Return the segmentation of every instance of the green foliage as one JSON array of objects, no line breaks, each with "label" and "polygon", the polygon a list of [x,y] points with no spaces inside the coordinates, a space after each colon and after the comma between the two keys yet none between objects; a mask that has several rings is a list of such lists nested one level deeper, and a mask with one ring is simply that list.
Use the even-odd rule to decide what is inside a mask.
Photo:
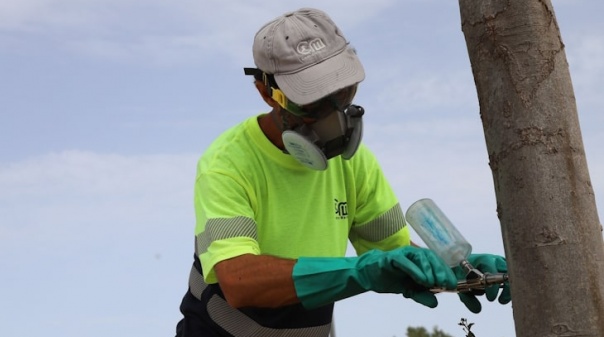
[{"label": "green foliage", "polygon": [[434,327],[432,332],[431,333],[427,331],[428,330],[423,327],[408,327],[407,330],[407,337],[453,337],[453,336],[446,333],[442,330],[441,330],[436,327]]}]

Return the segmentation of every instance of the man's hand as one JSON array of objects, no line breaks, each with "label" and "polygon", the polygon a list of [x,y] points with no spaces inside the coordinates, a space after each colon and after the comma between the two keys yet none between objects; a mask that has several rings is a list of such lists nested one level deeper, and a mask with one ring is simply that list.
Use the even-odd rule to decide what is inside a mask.
[{"label": "man's hand", "polygon": [[[374,281],[376,285],[374,291],[381,292],[379,287],[394,281],[398,286],[396,291],[390,291],[394,293],[402,293],[404,297],[410,298],[419,303],[432,308],[436,307],[438,303],[436,296],[428,288],[441,287],[449,289],[454,289],[456,285],[456,278],[447,264],[431,250],[417,247],[410,246],[393,250],[385,253],[386,257],[393,269],[391,272],[387,267],[383,272],[384,276]],[[392,272],[397,274],[393,277],[388,274]]]},{"label": "man's hand", "polygon": [[[468,262],[475,268],[484,273],[489,273],[493,274],[500,273],[507,273],[507,263],[504,257],[488,254],[471,254],[468,259]],[[506,304],[511,301],[511,293],[510,291],[509,282],[506,281],[503,285],[496,284],[490,286],[485,289],[485,294],[488,301],[495,301],[501,289],[501,293],[499,296],[499,303]],[[459,293],[460,299],[472,313],[479,313],[482,308],[480,301],[476,298],[476,294],[471,292]],[[466,271],[461,268],[460,266],[453,268],[458,280],[464,280],[466,277]]]},{"label": "man's hand", "polygon": [[313,308],[358,294],[367,291],[374,291],[380,293],[392,293],[401,294],[431,308],[436,307],[438,303],[435,295],[429,289],[435,287],[443,287],[449,289],[455,289],[457,282],[456,276],[451,268],[431,250],[409,246],[387,251],[372,250],[358,257],[336,258],[300,258],[294,267],[293,274],[294,283],[298,297],[306,308]]}]

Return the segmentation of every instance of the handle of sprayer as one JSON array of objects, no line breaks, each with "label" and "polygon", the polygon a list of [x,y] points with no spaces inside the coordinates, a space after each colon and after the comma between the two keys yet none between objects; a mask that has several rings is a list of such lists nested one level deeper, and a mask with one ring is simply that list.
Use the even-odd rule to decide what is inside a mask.
[{"label": "handle of sprayer", "polygon": [[456,289],[449,289],[438,287],[431,288],[430,291],[434,293],[447,292],[453,292],[457,293],[462,292],[483,292],[489,286],[498,284],[502,284],[508,281],[508,273],[483,273],[471,265],[468,261],[464,260],[461,264],[461,267],[467,271],[466,278],[467,279],[458,281]]}]

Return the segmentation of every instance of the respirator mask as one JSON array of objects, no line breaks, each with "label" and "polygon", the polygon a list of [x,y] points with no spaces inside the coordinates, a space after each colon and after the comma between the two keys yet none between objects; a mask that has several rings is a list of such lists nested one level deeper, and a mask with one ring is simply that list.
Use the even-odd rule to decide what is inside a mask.
[{"label": "respirator mask", "polygon": [[[282,113],[283,125],[282,138],[286,152],[293,156],[297,161],[309,168],[317,170],[325,170],[327,166],[327,160],[340,155],[347,160],[353,156],[361,143],[363,127],[362,120],[364,109],[360,106],[351,104],[356,93],[357,85],[350,86],[335,92],[315,102],[304,105],[299,105],[287,99],[285,95],[278,87],[272,76],[254,68],[244,68],[245,74],[250,75],[261,76],[270,96],[274,100],[284,109]],[[294,116],[293,120],[297,121],[293,126],[289,127],[289,114]]]},{"label": "respirator mask", "polygon": [[303,165],[316,170],[325,170],[327,167],[327,160],[340,155],[347,160],[353,156],[359,147],[362,137],[362,116],[365,110],[359,106],[350,104],[342,108],[332,108],[331,112],[311,123],[304,123],[294,127],[290,130],[283,131],[282,138],[286,151]]}]

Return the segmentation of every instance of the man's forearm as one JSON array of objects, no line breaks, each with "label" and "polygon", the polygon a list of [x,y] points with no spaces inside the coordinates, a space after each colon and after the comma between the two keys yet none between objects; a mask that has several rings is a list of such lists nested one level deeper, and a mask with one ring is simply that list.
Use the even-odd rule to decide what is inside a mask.
[{"label": "man's forearm", "polygon": [[237,308],[246,307],[278,307],[299,302],[296,293],[292,276],[292,271],[296,260],[279,258],[274,256],[245,254],[216,264],[215,269],[219,283],[227,301],[230,305]]}]

